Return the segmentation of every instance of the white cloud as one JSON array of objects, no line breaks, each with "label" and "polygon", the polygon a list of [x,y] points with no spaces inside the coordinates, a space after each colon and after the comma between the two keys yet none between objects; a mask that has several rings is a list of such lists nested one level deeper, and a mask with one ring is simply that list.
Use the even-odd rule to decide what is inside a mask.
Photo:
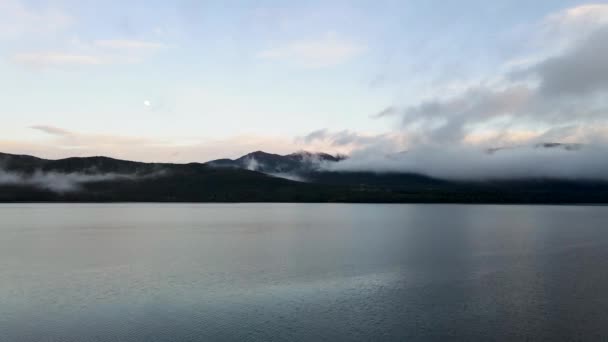
[{"label": "white cloud", "polygon": [[13,61],[19,64],[35,67],[45,68],[46,67],[60,67],[73,66],[96,65],[105,64],[110,62],[102,57],[93,55],[73,54],[58,52],[39,52],[37,53],[20,53],[13,56]]},{"label": "white cloud", "polygon": [[0,39],[16,39],[26,34],[50,34],[67,28],[73,21],[72,17],[57,9],[50,8],[35,10],[26,6],[20,1],[16,0],[0,0]]},{"label": "white cloud", "polygon": [[524,146],[496,151],[492,153],[482,149],[459,146],[450,146],[439,148],[425,147],[414,149],[405,153],[397,154],[388,156],[376,153],[363,153],[335,164],[326,165],[330,170],[339,171],[407,172],[422,174],[441,179],[470,180],[491,180],[529,178],[552,178],[590,180],[608,180],[608,160],[604,157],[608,151],[607,146],[580,146],[576,145],[571,147],[561,145],[550,147],[540,146]]},{"label": "white cloud", "polygon": [[144,50],[153,50],[163,48],[166,46],[160,43],[143,41],[137,40],[133,40],[115,39],[113,40],[97,40],[93,43],[99,47],[113,49]]},{"label": "white cloud", "polygon": [[580,30],[592,30],[603,25],[608,24],[608,4],[587,4],[564,10],[549,16],[545,19],[545,25],[556,29],[571,30],[578,29],[580,34]]},{"label": "white cloud", "polygon": [[166,46],[160,43],[135,40],[98,40],[91,43],[82,42],[77,39],[72,39],[72,46],[66,51],[44,51],[17,53],[12,58],[13,61],[19,64],[37,68],[49,68],[53,67],[64,68],[79,66],[91,66],[109,64],[124,64],[137,63]]},{"label": "white cloud", "polygon": [[573,48],[584,39],[608,24],[608,4],[588,4],[569,8],[547,15],[539,21],[525,27],[526,31],[519,32],[521,36],[520,43],[523,53],[503,63],[501,70],[508,72],[515,70],[524,70],[540,63],[551,57],[562,54]]},{"label": "white cloud", "polygon": [[599,28],[608,24],[608,4],[588,4],[569,8],[547,16],[541,23],[540,28],[540,44],[544,45],[547,50],[561,50],[569,48],[578,42],[579,38],[590,34]]},{"label": "white cloud", "polygon": [[301,65],[307,67],[315,68],[332,66],[344,63],[350,60],[365,51],[365,46],[351,41],[338,38],[335,34],[327,34],[325,38],[314,40],[304,40],[296,41],[280,46],[263,51],[257,54],[258,58],[273,60],[283,60]]}]

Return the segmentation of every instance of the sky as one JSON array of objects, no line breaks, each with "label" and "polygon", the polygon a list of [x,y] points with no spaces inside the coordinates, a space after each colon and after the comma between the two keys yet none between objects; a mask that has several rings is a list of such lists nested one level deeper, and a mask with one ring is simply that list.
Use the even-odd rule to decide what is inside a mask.
[{"label": "sky", "polygon": [[354,154],[367,152],[392,153],[417,148],[493,148],[551,141],[603,145],[608,135],[608,9],[608,2],[557,0],[518,1],[506,0],[295,1],[160,1],[0,0],[0,151],[51,158],[99,155],[142,161],[189,162],[239,156],[258,149],[281,154],[301,150]]}]

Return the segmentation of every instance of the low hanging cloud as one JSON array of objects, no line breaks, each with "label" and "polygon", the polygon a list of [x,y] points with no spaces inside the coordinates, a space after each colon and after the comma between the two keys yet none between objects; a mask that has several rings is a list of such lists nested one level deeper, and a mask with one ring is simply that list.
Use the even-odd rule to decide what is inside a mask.
[{"label": "low hanging cloud", "polygon": [[473,180],[477,181],[515,179],[559,179],[582,180],[599,180],[608,181],[608,148],[604,146],[593,146],[571,147],[559,145],[548,147],[544,145],[537,145],[501,149],[496,151],[482,150],[470,147],[449,147],[442,149],[435,147],[424,147],[393,155],[383,155],[364,153],[337,163],[323,165],[329,171],[368,171],[380,173],[412,173],[421,174],[440,179],[455,180]]},{"label": "low hanging cloud", "polygon": [[277,178],[281,178],[301,182],[305,182],[306,180],[305,178],[292,172],[270,171],[268,170],[269,168],[255,158],[251,157],[245,160],[245,169],[252,171],[258,171]]},{"label": "low hanging cloud", "polygon": [[146,177],[150,177],[150,175],[142,176],[131,174],[105,173],[70,173],[50,172],[36,171],[31,174],[25,174],[4,170],[0,167],[0,186],[5,186],[9,185],[16,186],[26,186],[44,189],[59,193],[73,192],[81,190],[83,185],[88,183],[109,181],[126,180],[134,180]]}]

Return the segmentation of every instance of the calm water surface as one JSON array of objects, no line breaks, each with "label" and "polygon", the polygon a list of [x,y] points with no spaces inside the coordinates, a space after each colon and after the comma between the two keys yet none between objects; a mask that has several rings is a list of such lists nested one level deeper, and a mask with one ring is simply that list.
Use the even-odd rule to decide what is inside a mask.
[{"label": "calm water surface", "polygon": [[608,207],[405,205],[277,204],[0,204],[0,341],[328,341],[413,340],[599,340],[608,338]]}]

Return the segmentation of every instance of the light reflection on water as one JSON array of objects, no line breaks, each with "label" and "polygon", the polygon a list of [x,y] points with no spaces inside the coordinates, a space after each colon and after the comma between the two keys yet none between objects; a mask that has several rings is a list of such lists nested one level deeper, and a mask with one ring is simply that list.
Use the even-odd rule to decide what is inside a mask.
[{"label": "light reflection on water", "polygon": [[382,205],[310,204],[0,204],[0,341],[68,341],[329,340],[378,340],[513,339],[552,340],[593,339],[608,335],[608,297],[602,293],[608,286],[608,209],[603,207],[530,206]]}]

